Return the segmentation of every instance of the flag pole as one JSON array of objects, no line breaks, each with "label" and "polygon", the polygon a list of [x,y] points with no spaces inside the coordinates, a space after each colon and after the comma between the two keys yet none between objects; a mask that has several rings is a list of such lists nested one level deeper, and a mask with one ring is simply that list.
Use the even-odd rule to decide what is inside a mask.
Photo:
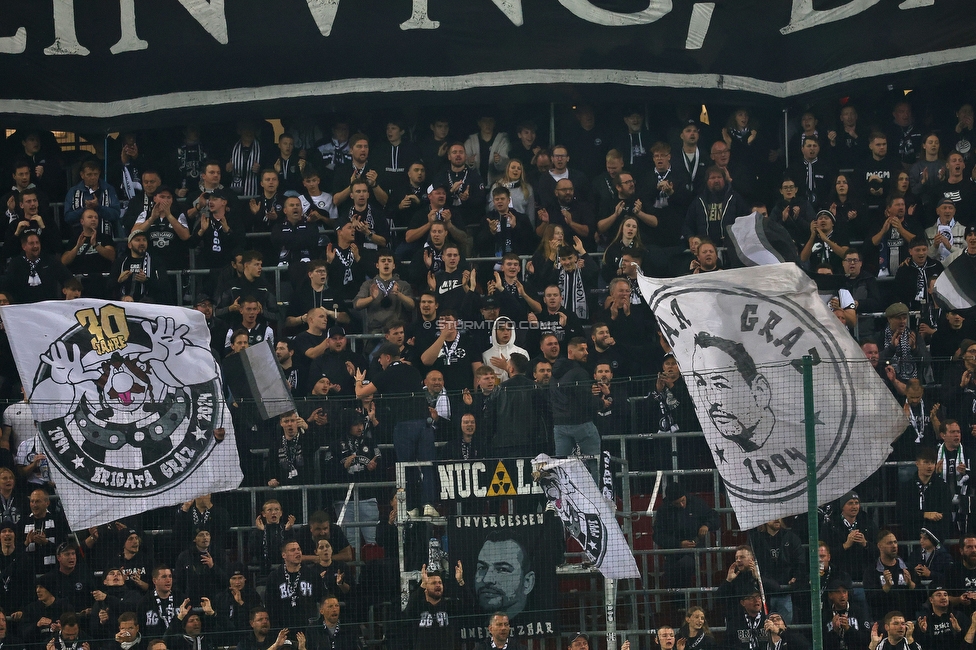
[{"label": "flag pole", "polygon": [[816,416],[814,408],[813,375],[812,371],[813,363],[812,357],[808,355],[802,358],[807,477],[808,511],[809,573],[811,601],[811,613],[813,648],[823,647],[821,611],[819,559],[818,549],[819,531],[817,484],[816,435]]}]

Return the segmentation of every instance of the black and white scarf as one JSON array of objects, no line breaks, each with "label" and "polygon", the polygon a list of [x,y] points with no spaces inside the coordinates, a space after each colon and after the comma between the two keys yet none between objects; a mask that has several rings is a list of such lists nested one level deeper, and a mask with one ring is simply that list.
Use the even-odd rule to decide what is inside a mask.
[{"label": "black and white scarf", "polygon": [[38,272],[40,267],[41,259],[31,260],[24,256],[24,258],[28,265],[28,286],[34,287],[39,286],[43,283]]},{"label": "black and white scarf", "polygon": [[[897,351],[894,358],[897,359],[897,374],[900,379],[910,379],[918,377],[918,368],[909,343],[908,329],[905,329],[899,339]],[[886,325],[884,333],[884,349],[892,344],[893,337],[893,333],[890,327]]]},{"label": "black and white scarf", "polygon": [[452,205],[457,206],[463,205],[460,195],[464,192],[468,175],[468,170],[466,167],[463,172],[458,172],[448,171],[448,183],[452,186],[459,181],[460,181],[457,191],[452,192]]},{"label": "black and white scarf", "polygon": [[342,284],[347,285],[353,282],[353,272],[352,268],[355,261],[355,257],[351,248],[344,250],[335,246],[334,251],[344,268]]},{"label": "black and white scarf", "polygon": [[818,198],[816,188],[814,165],[818,162],[819,158],[816,158],[811,161],[803,160],[806,172],[806,185],[808,198],[811,204],[817,204]]},{"label": "black and white scarf", "polygon": [[[653,206],[660,209],[667,208],[669,204],[669,196],[662,189],[658,189]],[[671,167],[662,172],[655,168],[654,171],[657,181],[654,187],[658,187],[662,182],[666,181],[671,171]]]},{"label": "black and white scarf", "polygon": [[574,314],[583,321],[588,321],[588,308],[585,289],[580,272],[576,270],[567,273],[564,268],[560,268],[559,273],[559,284],[563,297],[563,307]]},{"label": "black and white scarf", "polygon": [[230,160],[233,166],[233,174],[231,187],[242,195],[251,196],[259,194],[260,188],[258,175],[252,171],[253,165],[261,160],[261,147],[258,141],[254,140],[248,149],[239,140],[233,147]]},{"label": "black and white scarf", "polygon": [[292,479],[298,476],[299,470],[304,467],[305,460],[302,455],[302,449],[300,441],[302,434],[300,429],[295,438],[289,441],[282,433],[282,439],[278,449],[278,462],[286,479]]},{"label": "black and white scarf", "polygon": [[924,400],[920,400],[918,406],[909,406],[909,420],[911,425],[916,432],[915,444],[922,444],[929,418],[925,410]]},{"label": "black and white scarf", "polygon": [[429,271],[435,274],[444,270],[444,265],[442,259],[442,252],[435,247],[428,239],[424,244],[424,251],[430,253],[432,261]]},{"label": "black and white scarf", "polygon": [[[968,471],[971,467],[971,459],[967,457],[965,448],[961,445],[953,452],[946,453],[944,442],[938,446],[937,460],[942,462],[942,468],[940,474],[948,486],[954,501],[958,501],[958,495],[969,495],[969,475]],[[967,471],[962,473],[957,472],[957,466],[960,462],[966,465]]]}]

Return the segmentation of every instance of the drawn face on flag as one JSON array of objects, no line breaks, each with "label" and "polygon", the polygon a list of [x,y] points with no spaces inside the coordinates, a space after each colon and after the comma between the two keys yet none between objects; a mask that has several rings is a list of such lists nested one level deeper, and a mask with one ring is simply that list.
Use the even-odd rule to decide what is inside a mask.
[{"label": "drawn face on flag", "polygon": [[[827,310],[811,280],[793,264],[772,264],[663,281],[639,276],[638,281],[687,382],[705,438],[724,481],[741,526],[745,528],[806,510],[807,456],[803,374],[805,357],[810,357],[813,391],[811,422],[815,431],[816,465],[821,503],[840,496],[881,464],[890,451],[890,442],[905,429],[904,417],[850,335]],[[846,453],[856,439],[855,453]]]},{"label": "drawn face on flag", "polygon": [[736,443],[743,451],[754,451],[760,449],[769,437],[775,423],[775,416],[770,407],[771,398],[769,382],[757,370],[754,362],[742,344],[703,332],[696,334],[692,365],[694,381],[701,407],[706,410],[710,421],[721,436]]},{"label": "drawn face on flag", "polygon": [[222,405],[217,370],[208,351],[186,339],[190,327],[166,316],[136,317],[121,306],[110,304],[97,308],[84,308],[74,313],[74,321],[39,357],[30,399],[42,415],[37,424],[51,446],[58,451],[57,466],[73,481],[104,494],[132,496],[158,493],[181,481],[205,458]]},{"label": "drawn face on flag", "polygon": [[527,599],[535,586],[535,573],[531,565],[529,554],[517,539],[511,538],[486,539],[478,554],[475,578],[475,591],[482,611],[502,611],[511,618],[517,616],[525,608]]}]

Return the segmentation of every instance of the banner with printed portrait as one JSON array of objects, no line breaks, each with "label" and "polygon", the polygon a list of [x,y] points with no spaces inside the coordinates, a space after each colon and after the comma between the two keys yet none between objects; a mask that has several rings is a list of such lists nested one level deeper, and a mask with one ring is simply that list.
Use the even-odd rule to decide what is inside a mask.
[{"label": "banner with printed portrait", "polygon": [[475,596],[476,611],[461,630],[462,641],[486,639],[489,615],[504,611],[509,617],[513,635],[522,639],[552,637],[558,633],[557,584],[555,570],[558,551],[564,547],[564,536],[558,521],[551,513],[525,514],[457,516],[448,520],[448,550],[451,567],[461,561],[466,582],[470,581]]},{"label": "banner with printed portrait", "polygon": [[231,419],[223,398],[220,370],[210,351],[208,330],[202,313],[182,308],[84,299],[2,307],[0,312],[37,426],[39,445],[49,459],[51,474],[72,530],[78,530],[157,507],[175,504],[203,494],[237,488],[242,478]]},{"label": "banner with printed portrait", "polygon": [[639,276],[640,287],[679,363],[716,465],[722,477],[741,529],[748,529],[767,521],[807,511],[807,469],[802,368],[802,357],[812,357],[818,495],[820,504],[836,499],[875,472],[891,451],[890,444],[908,425],[903,412],[845,327],[829,312],[811,279],[796,265],[788,262],[663,280]]}]

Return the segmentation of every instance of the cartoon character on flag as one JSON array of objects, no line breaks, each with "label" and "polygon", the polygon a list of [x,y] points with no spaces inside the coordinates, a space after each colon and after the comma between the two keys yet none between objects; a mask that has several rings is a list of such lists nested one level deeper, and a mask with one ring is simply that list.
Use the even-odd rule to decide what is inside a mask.
[{"label": "cartoon character on flag", "polygon": [[210,351],[187,339],[189,327],[167,316],[139,317],[129,314],[120,306],[109,304],[99,310],[88,308],[76,312],[77,324],[61,334],[41,356],[31,395],[31,402],[44,413],[38,426],[64,461],[58,467],[72,479],[93,489],[121,488],[152,493],[170,486],[185,476],[205,457],[204,450],[213,440],[221,440],[222,404],[218,371]]}]

